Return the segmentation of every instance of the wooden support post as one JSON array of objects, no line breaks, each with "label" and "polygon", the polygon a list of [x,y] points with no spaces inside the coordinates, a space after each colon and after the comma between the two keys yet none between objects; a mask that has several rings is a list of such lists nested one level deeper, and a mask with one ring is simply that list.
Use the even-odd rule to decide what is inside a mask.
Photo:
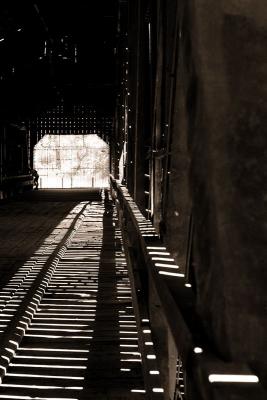
[{"label": "wooden support post", "polygon": [[151,207],[153,215],[153,222],[156,229],[159,233],[159,226],[161,219],[161,212],[162,190],[161,186],[162,174],[162,163],[161,158],[157,157],[157,153],[161,146],[161,126],[162,122],[161,118],[162,110],[162,85],[163,63],[163,26],[161,4],[159,0],[158,5],[157,14],[159,22],[157,36],[157,46],[158,50],[157,65],[155,89],[155,96],[153,116],[154,116],[153,125],[153,141],[151,173],[152,178],[151,183],[152,184],[151,191]]}]

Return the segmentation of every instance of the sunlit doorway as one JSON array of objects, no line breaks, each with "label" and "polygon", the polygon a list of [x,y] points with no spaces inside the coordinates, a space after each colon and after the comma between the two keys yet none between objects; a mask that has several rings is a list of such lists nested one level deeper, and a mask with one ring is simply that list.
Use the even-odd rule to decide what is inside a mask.
[{"label": "sunlit doorway", "polygon": [[36,145],[34,149],[34,168],[38,171],[39,177],[39,188],[45,189],[48,188],[79,188],[108,187],[109,167],[109,145],[95,134],[81,135],[51,135],[47,134]]}]

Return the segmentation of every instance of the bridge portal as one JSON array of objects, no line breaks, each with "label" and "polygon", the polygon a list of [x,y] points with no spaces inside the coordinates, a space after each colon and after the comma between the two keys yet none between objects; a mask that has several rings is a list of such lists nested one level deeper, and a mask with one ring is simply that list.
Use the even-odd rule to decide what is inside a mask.
[{"label": "bridge portal", "polygon": [[97,187],[104,187],[108,186],[109,169],[109,146],[97,134],[77,135],[57,135],[47,134],[36,145],[34,151],[34,167],[38,172],[40,177],[39,184],[39,188],[74,188]]}]

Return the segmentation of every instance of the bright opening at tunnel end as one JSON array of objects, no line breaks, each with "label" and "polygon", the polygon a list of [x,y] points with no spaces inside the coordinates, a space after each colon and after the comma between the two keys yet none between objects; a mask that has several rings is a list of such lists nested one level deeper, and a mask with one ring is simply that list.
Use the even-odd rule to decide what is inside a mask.
[{"label": "bright opening at tunnel end", "polygon": [[54,188],[79,188],[108,187],[109,171],[109,145],[96,134],[78,135],[80,134],[58,135],[47,134],[35,145],[34,152],[34,169],[38,170],[39,178],[39,189]]}]

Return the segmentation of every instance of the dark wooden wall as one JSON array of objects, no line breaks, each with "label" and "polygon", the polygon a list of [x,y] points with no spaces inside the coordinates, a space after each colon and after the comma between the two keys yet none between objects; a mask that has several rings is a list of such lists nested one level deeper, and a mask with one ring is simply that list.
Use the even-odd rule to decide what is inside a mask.
[{"label": "dark wooden wall", "polygon": [[266,283],[266,165],[267,52],[266,7],[261,1],[243,2],[237,0],[216,2],[209,0],[185,1],[181,0],[149,1],[130,1],[128,12],[128,53],[125,59],[129,64],[128,80],[127,84],[130,94],[128,101],[131,111],[128,115],[127,162],[125,180],[129,190],[145,215],[152,220],[162,239],[172,251],[179,265],[189,276],[196,295],[196,306],[204,336],[215,353],[225,360],[245,363],[252,367],[262,382],[266,382],[267,321],[265,316],[267,300]]}]

